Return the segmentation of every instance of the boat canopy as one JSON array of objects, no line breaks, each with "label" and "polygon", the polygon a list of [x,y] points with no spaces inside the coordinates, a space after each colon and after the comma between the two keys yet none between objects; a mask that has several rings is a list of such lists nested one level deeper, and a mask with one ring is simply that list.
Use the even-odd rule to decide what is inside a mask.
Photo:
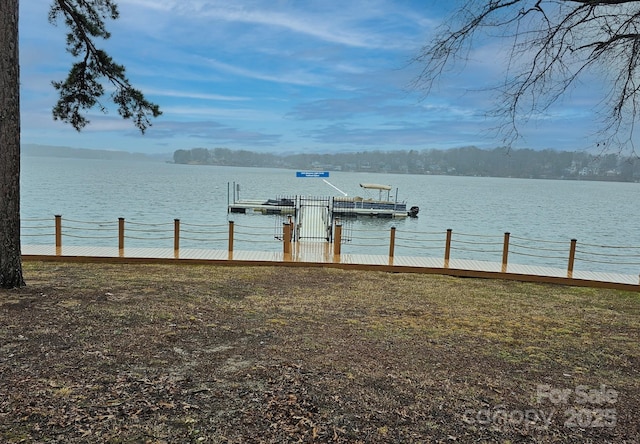
[{"label": "boat canopy", "polygon": [[360,187],[366,189],[387,190],[388,191],[392,189],[392,187],[388,185],[377,184],[363,183],[359,183]]}]

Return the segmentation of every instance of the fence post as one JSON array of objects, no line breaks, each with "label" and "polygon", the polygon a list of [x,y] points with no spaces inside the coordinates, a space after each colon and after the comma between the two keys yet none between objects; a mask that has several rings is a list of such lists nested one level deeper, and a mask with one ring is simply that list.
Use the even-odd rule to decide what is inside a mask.
[{"label": "fence post", "polygon": [[286,256],[291,254],[291,250],[292,224],[290,223],[283,223],[283,252]]},{"label": "fence post", "polygon": [[503,273],[507,271],[508,258],[510,233],[505,231],[504,236],[503,252],[502,257],[502,271]]},{"label": "fence post", "polygon": [[396,228],[394,225],[392,228],[391,226],[390,237],[389,256],[391,258],[395,257],[394,256],[395,242]]},{"label": "fence post", "polygon": [[60,215],[55,215],[55,239],[56,253],[57,255],[62,254],[60,250],[62,246],[62,216]]},{"label": "fence post", "polygon": [[568,263],[567,275],[569,278],[573,278],[572,277],[574,266],[576,247],[577,240],[575,239],[571,239],[571,243],[570,248]]},{"label": "fence post", "polygon": [[174,250],[175,252],[179,251],[180,247],[180,219],[174,219]]},{"label": "fence post", "polygon": [[119,250],[124,250],[124,237],[125,223],[125,219],[121,217],[119,219],[119,237],[118,235],[119,243]]},{"label": "fence post", "polygon": [[444,268],[448,268],[449,266],[450,253],[451,247],[452,229],[447,229],[446,240],[445,251],[445,255],[444,259],[445,263],[444,264]]},{"label": "fence post", "polygon": [[342,225],[340,224],[336,224],[335,226],[334,241],[333,250],[334,256],[340,256],[341,252],[341,239]]},{"label": "fence post", "polygon": [[233,252],[234,242],[234,221],[229,221],[229,225],[228,244],[228,252],[231,253]]}]

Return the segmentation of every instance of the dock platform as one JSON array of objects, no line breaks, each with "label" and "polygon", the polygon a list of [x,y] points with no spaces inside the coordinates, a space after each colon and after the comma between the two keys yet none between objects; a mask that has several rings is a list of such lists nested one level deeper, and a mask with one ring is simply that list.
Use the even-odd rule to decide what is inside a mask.
[{"label": "dock platform", "polygon": [[296,208],[293,204],[279,205],[276,203],[269,204],[261,200],[239,200],[228,206],[228,213],[235,213],[244,214],[253,212],[265,214],[295,214]]},{"label": "dock platform", "polygon": [[358,197],[327,197],[305,196],[294,196],[263,200],[248,199],[236,200],[228,204],[228,213],[237,213],[244,214],[248,213],[279,214],[297,216],[305,206],[316,206],[318,201],[326,202],[328,210],[328,220],[330,221],[336,218],[353,218],[362,217],[385,218],[404,218],[417,216],[417,206],[408,211],[406,203],[400,202],[365,199]]},{"label": "dock platform", "polygon": [[334,255],[329,244],[325,242],[298,242],[292,253],[274,252],[212,250],[202,249],[182,249],[178,251],[168,248],[127,248],[123,250],[111,247],[90,247],[66,246],[58,248],[47,245],[22,245],[22,256],[25,261],[97,262],[120,263],[146,263],[232,265],[254,265],[327,267],[349,269],[436,274],[460,277],[488,278],[600,288],[609,288],[630,291],[640,291],[638,276],[614,273],[579,271],[568,272],[563,269],[548,267],[511,264],[504,266],[500,263],[473,260],[453,259],[446,261],[441,258],[406,256],[396,256],[353,254]]}]

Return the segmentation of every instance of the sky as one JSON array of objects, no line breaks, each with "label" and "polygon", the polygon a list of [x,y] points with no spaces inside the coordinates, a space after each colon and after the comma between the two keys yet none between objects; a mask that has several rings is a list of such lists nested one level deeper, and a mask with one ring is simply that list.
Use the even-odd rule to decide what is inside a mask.
[{"label": "sky", "polygon": [[[152,154],[199,147],[282,153],[428,149],[443,149],[473,145],[488,150],[502,145],[498,136],[492,130],[497,124],[486,117],[496,93],[488,89],[504,78],[504,67],[499,60],[500,49],[495,42],[473,48],[465,68],[448,73],[428,96],[411,86],[422,66],[412,61],[451,12],[443,9],[450,2],[415,0],[279,0],[263,1],[233,0],[118,0],[120,19],[106,23],[112,38],[97,43],[119,63],[125,65],[129,81],[164,112],[143,135],[103,99],[107,114],[95,109],[87,114],[91,124],[79,133],[69,125],[53,120],[51,110],[58,97],[50,82],[63,80],[74,59],[65,50],[65,27],[48,23],[49,0],[27,0],[20,3],[20,34],[22,143],[137,152]],[[588,146],[599,98],[592,95],[598,85],[576,92],[547,118],[529,122],[514,148],[580,150]]]}]

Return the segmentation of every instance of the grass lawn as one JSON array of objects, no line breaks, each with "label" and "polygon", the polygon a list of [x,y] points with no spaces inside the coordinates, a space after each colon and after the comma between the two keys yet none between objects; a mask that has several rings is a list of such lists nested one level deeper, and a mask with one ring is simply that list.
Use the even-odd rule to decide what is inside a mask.
[{"label": "grass lawn", "polygon": [[0,291],[0,443],[253,443],[308,442],[367,443],[408,442],[515,443],[640,443],[640,293],[428,275],[312,268],[157,265],[122,265],[25,262],[26,288]]}]

